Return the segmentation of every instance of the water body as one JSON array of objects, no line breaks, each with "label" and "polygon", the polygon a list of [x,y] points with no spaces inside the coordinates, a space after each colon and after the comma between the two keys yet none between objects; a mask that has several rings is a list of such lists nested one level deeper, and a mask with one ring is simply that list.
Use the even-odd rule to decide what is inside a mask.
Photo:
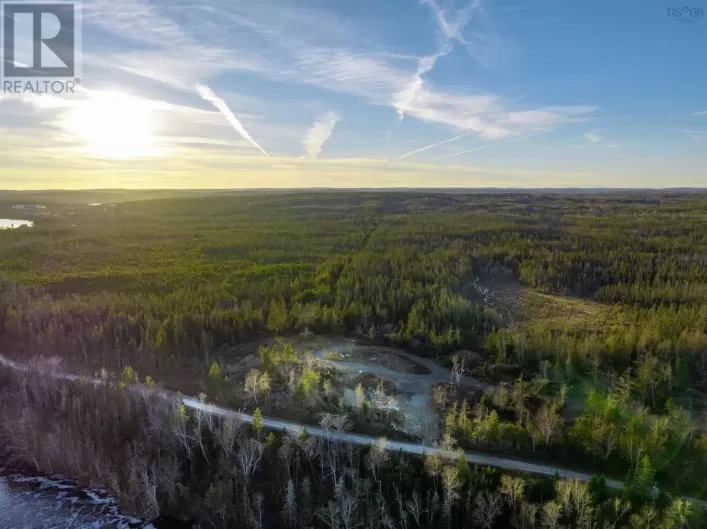
[{"label": "water body", "polygon": [[16,474],[0,474],[0,527],[6,529],[154,529],[153,525],[132,517],[119,514],[115,501],[100,492],[84,489],[60,478],[49,478]]},{"label": "water body", "polygon": [[0,219],[0,229],[6,229],[17,228],[23,226],[33,227],[34,223],[33,221],[22,220],[10,219]]}]

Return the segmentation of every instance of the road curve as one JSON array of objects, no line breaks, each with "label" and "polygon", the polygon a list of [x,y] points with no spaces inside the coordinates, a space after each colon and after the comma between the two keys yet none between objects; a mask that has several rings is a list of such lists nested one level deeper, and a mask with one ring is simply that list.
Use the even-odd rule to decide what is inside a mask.
[{"label": "road curve", "polygon": [[[591,479],[592,475],[549,465],[517,460],[468,450],[465,454],[466,460],[470,463],[502,468],[507,470],[552,476],[556,475],[565,479],[576,479],[587,482]],[[326,438],[363,446],[377,443],[379,438],[368,435],[349,432],[326,431],[322,428],[269,417],[263,417],[263,423],[266,428],[277,431],[284,431],[290,434],[299,435],[305,427],[310,436],[320,438]],[[252,423],[253,415],[239,411],[203,402],[197,398],[180,395],[178,393],[162,389],[150,389],[141,384],[130,386],[132,390],[143,394],[154,394],[167,400],[180,399],[185,407],[206,412],[219,417],[238,419],[248,424]],[[437,447],[412,442],[388,440],[384,446],[389,450],[421,455],[426,454],[437,454],[447,458],[455,459],[459,453],[447,451]],[[103,379],[84,377],[68,373],[51,373],[56,378],[72,381],[82,380],[97,385],[107,384]],[[0,355],[0,364],[24,372],[29,371],[29,367]],[[624,483],[614,480],[606,480],[607,485],[613,488],[622,488]]]}]

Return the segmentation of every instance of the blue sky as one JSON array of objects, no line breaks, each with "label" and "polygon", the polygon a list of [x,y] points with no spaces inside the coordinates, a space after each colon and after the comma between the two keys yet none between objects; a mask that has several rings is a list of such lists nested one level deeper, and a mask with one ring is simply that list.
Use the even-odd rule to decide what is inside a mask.
[{"label": "blue sky", "polygon": [[[668,16],[668,1],[416,0],[91,0],[84,2],[82,91],[73,96],[0,95],[0,188],[161,187],[476,187],[660,187],[707,186],[707,19],[683,23]],[[686,4],[707,12],[705,0]]]}]

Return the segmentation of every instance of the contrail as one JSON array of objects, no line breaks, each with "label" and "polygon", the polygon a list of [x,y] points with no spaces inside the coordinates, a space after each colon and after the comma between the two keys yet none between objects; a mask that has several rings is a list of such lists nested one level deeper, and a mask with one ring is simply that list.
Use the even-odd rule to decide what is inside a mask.
[{"label": "contrail", "polygon": [[197,84],[197,90],[200,96],[205,100],[211,103],[217,108],[236,131],[246,140],[262,152],[265,156],[269,157],[269,155],[249,134],[227,105],[223,99],[219,97],[206,85]]},{"label": "contrail", "polygon": [[431,162],[448,158],[471,152],[472,152],[487,148],[528,138],[553,131],[554,129],[543,131],[524,136],[503,141],[478,147],[447,155],[435,158],[429,161]]},{"label": "contrail", "polygon": [[404,154],[396,158],[396,160],[401,160],[413,155],[444,144],[452,142],[467,136],[473,133],[475,131],[470,131],[449,139],[432,144]]}]

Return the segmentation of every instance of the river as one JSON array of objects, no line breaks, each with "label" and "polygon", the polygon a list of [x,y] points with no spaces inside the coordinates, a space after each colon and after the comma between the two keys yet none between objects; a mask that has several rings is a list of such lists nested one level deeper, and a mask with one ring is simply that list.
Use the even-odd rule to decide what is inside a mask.
[{"label": "river", "polygon": [[119,514],[114,500],[99,492],[84,489],[60,478],[49,478],[9,473],[0,473],[0,528],[5,529],[97,529],[101,528],[120,529],[156,529],[153,525],[132,517]]}]

